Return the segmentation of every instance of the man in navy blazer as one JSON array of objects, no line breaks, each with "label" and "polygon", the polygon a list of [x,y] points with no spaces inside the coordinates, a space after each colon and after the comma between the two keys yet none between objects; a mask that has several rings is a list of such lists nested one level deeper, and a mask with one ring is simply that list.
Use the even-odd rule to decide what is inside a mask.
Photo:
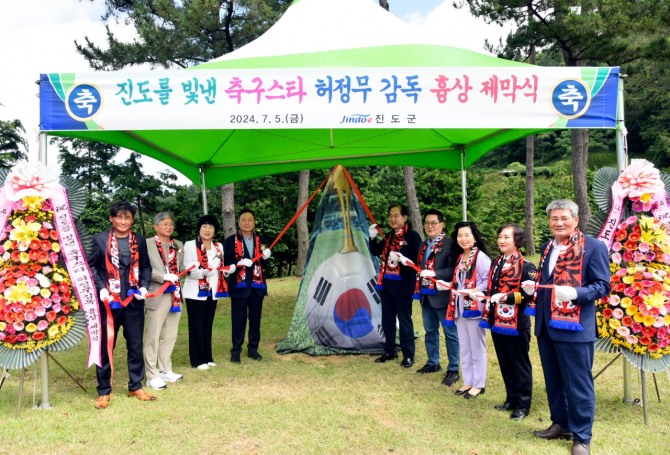
[{"label": "man in navy blazer", "polygon": [[[119,329],[122,327],[127,349],[127,359],[129,379],[127,395],[135,397],[142,401],[151,401],[156,399],[144,390],[141,382],[145,376],[143,350],[144,320],[144,302],[151,279],[152,272],[145,238],[132,230],[136,208],[126,201],[118,201],[111,205],[109,211],[110,230],[94,235],[91,250],[87,258],[98,293],[102,330],[101,366],[96,367],[97,388],[98,396],[95,407],[102,410],[109,406],[112,390],[112,374],[113,350],[116,344]],[[125,300],[130,292],[134,296],[126,307],[121,307],[119,300]],[[108,349],[108,339],[113,341],[111,349]],[[108,334],[108,323],[112,331]]]},{"label": "man in navy blazer", "polygon": [[[595,301],[610,293],[610,274],[608,250],[605,244],[594,238],[583,236],[583,256],[581,260],[581,282],[579,286],[556,285],[552,288],[539,287],[536,291],[536,308],[535,333],[543,369],[552,423],[548,429],[534,432],[537,437],[548,439],[573,439],[572,454],[589,454],[595,410],[595,392],[592,371],[596,334]],[[577,228],[578,219],[578,205],[569,200],[555,200],[549,204],[546,210],[554,239],[542,246],[538,285],[553,285],[557,271],[556,264],[566,264],[570,250],[569,241],[582,237]],[[563,320],[557,316],[556,308],[567,306],[575,311]],[[525,281],[522,285],[525,292],[531,293],[535,285],[534,281]],[[572,261],[573,271],[578,271],[579,261]],[[570,322],[570,317],[579,318],[574,320]]]}]

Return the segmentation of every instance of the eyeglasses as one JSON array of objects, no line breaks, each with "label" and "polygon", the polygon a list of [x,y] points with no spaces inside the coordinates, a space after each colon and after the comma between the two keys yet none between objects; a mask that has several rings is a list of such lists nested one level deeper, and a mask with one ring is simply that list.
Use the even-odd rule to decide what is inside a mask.
[{"label": "eyeglasses", "polygon": [[432,221],[434,222],[425,222],[423,225],[423,226],[428,228],[429,227],[434,227],[442,223],[443,222]]}]

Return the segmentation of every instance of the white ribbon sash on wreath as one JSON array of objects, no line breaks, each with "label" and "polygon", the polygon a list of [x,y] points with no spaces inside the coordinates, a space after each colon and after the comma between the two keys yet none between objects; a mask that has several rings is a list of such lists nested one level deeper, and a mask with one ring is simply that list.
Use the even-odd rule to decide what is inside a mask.
[{"label": "white ribbon sash on wreath", "polygon": [[[619,225],[623,211],[625,198],[638,197],[643,194],[653,194],[652,199],[657,204],[652,213],[655,218],[666,224],[670,224],[670,209],[668,205],[667,196],[664,186],[658,175],[658,172],[651,163],[645,160],[633,160],[632,164],[627,168],[612,186],[612,203],[610,211],[598,238],[610,248],[613,242],[615,233]],[[652,172],[644,168],[650,166]]]},{"label": "white ribbon sash on wreath", "polygon": [[54,221],[64,259],[72,284],[85,316],[89,342],[89,351],[87,368],[94,364],[100,366],[101,331],[99,310],[96,297],[97,292],[76,228],[69,206],[65,189],[61,186],[54,194],[52,200],[54,211]]},{"label": "white ribbon sash on wreath", "polygon": [[[52,194],[52,204],[54,208],[54,222],[59,238],[59,242],[65,263],[75,292],[86,318],[86,322],[89,339],[89,351],[87,368],[94,364],[100,366],[100,319],[96,297],[96,290],[92,276],[85,257],[69,206],[65,189],[59,185]],[[7,198],[5,191],[0,191],[0,227],[4,227],[15,203],[16,202]]]}]

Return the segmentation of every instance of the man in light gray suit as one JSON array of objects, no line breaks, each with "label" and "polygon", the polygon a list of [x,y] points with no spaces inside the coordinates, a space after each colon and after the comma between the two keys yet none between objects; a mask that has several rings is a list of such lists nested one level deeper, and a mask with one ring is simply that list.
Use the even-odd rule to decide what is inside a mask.
[{"label": "man in light gray suit", "polygon": [[149,293],[155,293],[168,281],[168,286],[161,295],[146,299],[145,307],[146,321],[146,337],[144,345],[144,355],[147,385],[157,390],[167,388],[166,382],[175,382],[182,378],[181,374],[173,373],[171,355],[176,341],[181,311],[181,287],[178,274],[183,268],[183,243],[171,237],[174,230],[174,220],[172,214],[165,212],[160,212],[154,219],[155,236],[147,239],[147,249],[152,271]]}]

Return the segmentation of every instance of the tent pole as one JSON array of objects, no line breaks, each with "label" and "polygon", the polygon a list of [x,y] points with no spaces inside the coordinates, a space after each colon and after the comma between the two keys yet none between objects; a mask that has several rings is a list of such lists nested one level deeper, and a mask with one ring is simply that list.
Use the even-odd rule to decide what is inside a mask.
[{"label": "tent pole", "polygon": [[[628,165],[628,160],[626,138],[627,133],[624,121],[624,104],[623,79],[626,75],[620,74],[618,83],[617,106],[616,150],[617,158],[617,169],[620,174]],[[632,371],[630,363],[623,357],[623,403],[633,404],[631,379],[632,375]]]},{"label": "tent pole", "polygon": [[[40,360],[41,384],[41,401],[37,409],[50,409],[51,407],[49,393],[49,381],[48,358],[46,351],[42,353]],[[46,166],[47,162],[47,136],[45,132],[40,132],[39,137],[38,160]]]},{"label": "tent pole", "polygon": [[467,221],[467,180],[465,166],[465,149],[461,149],[461,166],[462,188],[462,221]]},{"label": "tent pole", "polygon": [[208,214],[208,204],[207,199],[206,190],[205,171],[204,166],[200,166],[200,180],[201,192],[203,208],[203,214]]},{"label": "tent pole", "polygon": [[624,120],[624,102],[623,79],[627,75],[620,75],[618,84],[617,115],[616,142],[617,167],[620,174],[628,165],[628,155],[626,139],[627,132]]}]

